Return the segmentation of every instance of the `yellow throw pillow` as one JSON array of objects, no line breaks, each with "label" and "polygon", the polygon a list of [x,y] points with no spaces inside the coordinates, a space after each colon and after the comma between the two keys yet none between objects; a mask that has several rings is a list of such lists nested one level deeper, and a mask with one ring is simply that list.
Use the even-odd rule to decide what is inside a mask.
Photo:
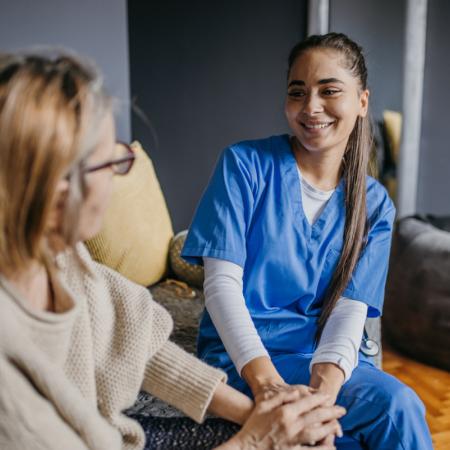
[{"label": "yellow throw pillow", "polygon": [[132,147],[136,154],[136,159],[131,171],[125,176],[114,176],[114,189],[110,204],[106,213],[102,230],[97,236],[86,242],[86,246],[95,260],[112,268],[136,283],[146,286],[156,283],[167,273],[169,248],[170,242],[173,236],[173,229],[167,206],[156,175],[152,162],[138,142],[133,142]]}]

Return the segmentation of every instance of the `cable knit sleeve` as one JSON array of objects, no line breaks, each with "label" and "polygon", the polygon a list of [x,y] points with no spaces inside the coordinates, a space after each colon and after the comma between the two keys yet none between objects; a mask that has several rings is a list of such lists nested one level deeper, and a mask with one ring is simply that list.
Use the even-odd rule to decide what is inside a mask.
[{"label": "cable knit sleeve", "polygon": [[148,289],[131,281],[116,271],[102,264],[95,262],[90,256],[84,245],[78,245],[77,250],[83,262],[90,270],[85,275],[82,282],[83,288],[88,299],[94,333],[98,331],[99,337],[110,340],[115,340],[116,345],[120,346],[123,339],[128,338],[132,348],[127,351],[142,351],[144,346],[149,359],[167,342],[173,328],[173,321],[166,309],[154,301]]},{"label": "cable knit sleeve", "polygon": [[168,341],[147,364],[143,386],[143,389],[174,406],[199,423],[203,421],[208,407],[219,382],[226,381],[226,373],[207,365],[172,342]]},{"label": "cable knit sleeve", "polygon": [[[123,387],[139,381],[138,389],[142,388],[179,409],[198,422],[202,421],[218,383],[227,378],[224,373],[207,365],[168,340],[173,324],[170,314],[160,305],[154,301],[148,290],[130,281],[114,271],[91,260],[84,247],[78,246],[78,251],[91,273],[84,277],[83,285],[89,299],[90,318],[96,350],[97,368],[97,387],[102,395],[101,407],[106,416],[111,414],[105,409],[117,410],[117,405],[122,409],[130,406],[135,399],[131,400],[131,396],[126,397],[125,392],[134,393]],[[108,407],[111,402],[115,404]]]}]

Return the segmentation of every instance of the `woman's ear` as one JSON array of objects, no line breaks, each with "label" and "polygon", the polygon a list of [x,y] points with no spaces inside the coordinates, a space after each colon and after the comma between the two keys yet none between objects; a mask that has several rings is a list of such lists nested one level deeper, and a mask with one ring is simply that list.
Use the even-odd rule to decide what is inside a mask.
[{"label": "woman's ear", "polygon": [[58,183],[55,192],[47,224],[47,229],[52,232],[56,232],[61,229],[63,215],[66,203],[66,201],[69,189],[69,181],[65,179],[61,179]]},{"label": "woman's ear", "polygon": [[368,110],[369,102],[370,90],[366,89],[360,93],[360,109],[359,116],[362,117],[366,117]]}]

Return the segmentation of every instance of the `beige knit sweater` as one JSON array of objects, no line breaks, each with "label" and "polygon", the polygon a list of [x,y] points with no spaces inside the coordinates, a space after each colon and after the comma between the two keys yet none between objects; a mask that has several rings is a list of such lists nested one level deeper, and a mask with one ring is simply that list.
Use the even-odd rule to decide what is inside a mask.
[{"label": "beige knit sweater", "polygon": [[206,365],[167,340],[173,325],[168,313],[153,301],[147,290],[127,280],[117,273],[93,261],[81,243],[76,250],[88,269],[85,273],[80,268],[74,255],[69,253],[58,256],[59,275],[53,279],[58,314],[32,310],[5,278],[0,277],[0,450],[44,449],[49,450],[96,449],[100,450],[141,449],[144,445],[144,433],[138,424],[120,412],[133,404],[141,388],[175,406],[197,421],[202,421],[217,384],[226,377],[223,373]]}]

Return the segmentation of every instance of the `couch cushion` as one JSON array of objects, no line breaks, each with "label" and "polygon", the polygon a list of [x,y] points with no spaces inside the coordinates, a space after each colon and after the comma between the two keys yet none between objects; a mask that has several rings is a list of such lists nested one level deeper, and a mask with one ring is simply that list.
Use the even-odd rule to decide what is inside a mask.
[{"label": "couch cushion", "polygon": [[399,221],[395,229],[386,294],[385,311],[383,319],[384,331],[390,344],[416,359],[450,370],[450,233],[443,230],[449,228],[450,220],[443,218],[441,220],[433,219],[434,224],[439,224],[441,229],[435,228],[427,217],[408,217]]},{"label": "couch cushion", "polygon": [[168,266],[168,254],[170,241],[173,235],[172,225],[164,197],[159,184],[152,162],[138,142],[134,142],[132,146],[136,153],[136,161],[129,174],[114,177],[114,189],[110,205],[107,211],[101,232],[94,238],[86,242],[86,246],[95,260],[112,268],[136,283],[146,286],[156,283],[166,274]]}]

